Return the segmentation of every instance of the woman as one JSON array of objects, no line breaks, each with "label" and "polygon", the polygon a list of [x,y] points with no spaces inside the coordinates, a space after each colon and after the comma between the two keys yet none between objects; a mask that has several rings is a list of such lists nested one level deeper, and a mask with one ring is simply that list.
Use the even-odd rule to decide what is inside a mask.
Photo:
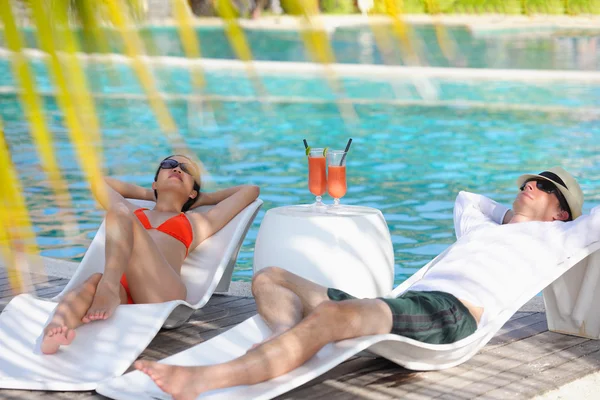
[{"label": "woman", "polygon": [[[79,287],[66,295],[58,305],[50,322],[45,328],[41,348],[44,354],[54,354],[61,345],[69,345],[75,337],[74,329],[84,323],[109,318],[118,305],[130,303],[155,303],[186,299],[186,287],[180,276],[181,267],[188,253],[223,227],[259,196],[258,186],[239,186],[212,193],[200,193],[199,169],[188,157],[175,155],[162,160],[156,173],[151,190],[105,177],[107,201],[101,204],[107,211],[105,221],[106,237],[105,252],[106,256],[104,274],[94,273]],[[157,201],[153,210],[139,209],[125,198]],[[216,205],[210,211],[203,213],[186,211],[202,205]]]}]

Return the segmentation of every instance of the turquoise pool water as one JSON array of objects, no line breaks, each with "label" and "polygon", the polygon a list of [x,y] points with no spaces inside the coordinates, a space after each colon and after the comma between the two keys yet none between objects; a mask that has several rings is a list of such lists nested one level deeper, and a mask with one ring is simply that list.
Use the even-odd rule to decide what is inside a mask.
[{"label": "turquoise pool water", "polygon": [[[316,102],[331,101],[340,97],[350,99],[377,103],[398,101],[411,102],[423,100],[423,89],[434,96],[428,101],[484,103],[489,106],[499,105],[510,106],[550,106],[572,108],[584,107],[596,108],[600,102],[600,82],[592,83],[581,81],[540,82],[525,80],[478,80],[447,78],[423,79],[392,78],[368,73],[363,76],[337,76],[336,80],[340,83],[341,91],[336,94],[322,74],[302,72],[274,73],[258,73],[257,81],[264,89],[264,93],[258,92],[245,71],[239,71],[210,69],[205,71],[206,84],[201,94],[222,97],[261,97],[266,96]],[[105,62],[89,65],[86,69],[91,89],[99,95],[112,96],[143,96],[144,91],[130,66],[117,62],[111,64]],[[160,91],[178,97],[194,94],[194,90],[188,67],[182,64],[166,65],[154,64],[152,68]],[[38,90],[51,93],[54,88],[43,60],[33,60],[31,65],[35,73]],[[0,87],[13,87],[14,83],[9,62],[0,58]]]},{"label": "turquoise pool water", "polygon": [[[600,34],[571,31],[559,32],[532,32],[528,35],[490,35],[483,37],[472,34],[466,27],[445,27],[450,43],[450,47],[456,51],[445,52],[440,48],[434,27],[430,25],[418,25],[413,27],[413,45],[420,56],[421,65],[448,67],[525,69],[571,69],[600,70]],[[329,36],[337,61],[341,63],[384,64],[402,65],[406,62],[399,45],[395,45],[384,58],[377,47],[371,27],[348,27],[335,29]],[[294,31],[245,29],[246,36],[255,59],[269,61],[309,61],[300,34]],[[145,43],[150,55],[183,56],[183,51],[176,28],[170,27],[153,27],[140,29],[141,36]],[[199,27],[195,30],[200,41],[203,57],[210,58],[232,59],[236,58],[222,28],[216,27]],[[121,53],[123,48],[121,41],[113,32],[108,31],[113,51]],[[35,36],[31,30],[26,30],[26,41],[29,47],[37,47]],[[382,27],[382,33],[391,35],[390,28]],[[4,46],[2,35],[4,31],[0,30],[0,46]]]},{"label": "turquoise pool water", "polygon": [[[272,104],[269,109],[254,101],[213,100],[200,105],[181,99],[170,100],[168,105],[188,145],[205,163],[211,175],[210,190],[248,183],[259,185],[265,204],[244,242],[234,275],[234,280],[250,280],[254,243],[264,212],[272,207],[311,202],[313,197],[307,190],[307,169],[302,141],[305,137],[312,146],[342,147],[350,136],[355,140],[348,160],[349,192],[342,202],[375,207],[383,211],[391,232],[395,255],[395,279],[398,284],[454,241],[452,218],[453,203],[458,190],[468,190],[484,194],[508,205],[516,193],[515,180],[521,172],[535,172],[560,163],[579,177],[586,196],[585,211],[600,203],[600,116],[567,110],[598,104],[598,86],[578,85],[561,88],[538,85],[539,91],[522,89],[523,84],[500,82],[472,83],[440,82],[447,100],[472,97],[486,102],[508,104],[515,102],[530,106],[559,105],[566,107],[567,111],[550,113],[532,110],[501,110],[483,107],[407,106],[377,103],[353,105],[358,118],[353,122],[343,121],[335,103],[324,101],[331,95],[316,78],[264,77],[268,88],[284,96],[294,90],[306,99],[302,102],[284,101]],[[0,116],[4,122],[12,156],[20,174],[43,256],[80,260],[103,217],[103,212],[96,208],[83,179],[62,123],[62,116],[52,96],[44,97],[51,129],[56,139],[55,150],[73,197],[72,210],[58,210],[41,171],[16,94],[0,93]],[[158,160],[171,153],[169,143],[161,132],[145,100],[122,97],[139,91],[124,66],[119,68],[122,86],[109,89],[96,82],[97,91],[114,94],[113,98],[97,97],[96,102],[102,126],[104,154],[107,175],[149,187]],[[229,95],[252,89],[243,76],[220,72],[209,76],[209,87],[218,94]],[[396,98],[384,90],[383,82],[353,78],[344,81],[359,98]],[[165,68],[163,89],[170,93],[186,92],[187,77],[177,68]],[[62,211],[76,218],[79,232],[67,233],[61,228]],[[6,64],[0,62],[0,86],[14,85]],[[41,64],[35,63],[39,83],[48,91],[52,88]],[[103,67],[93,64],[87,72],[97,79]]]}]

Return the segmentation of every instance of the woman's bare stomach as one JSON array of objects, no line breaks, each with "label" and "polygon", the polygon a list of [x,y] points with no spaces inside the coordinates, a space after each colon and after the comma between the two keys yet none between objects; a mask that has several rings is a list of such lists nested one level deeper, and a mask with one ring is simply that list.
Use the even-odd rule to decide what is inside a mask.
[{"label": "woman's bare stomach", "polygon": [[186,247],[178,240],[162,232],[154,230],[148,230],[149,235],[150,235],[164,259],[175,271],[179,272],[186,257]]}]

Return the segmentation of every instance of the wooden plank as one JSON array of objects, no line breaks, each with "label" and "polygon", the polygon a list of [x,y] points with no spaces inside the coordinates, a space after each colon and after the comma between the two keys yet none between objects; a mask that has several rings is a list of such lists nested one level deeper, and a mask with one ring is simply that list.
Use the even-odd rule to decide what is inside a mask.
[{"label": "wooden plank", "polygon": [[[440,383],[448,390],[449,394],[440,396],[439,399],[469,399],[475,397],[477,390],[472,393],[466,388],[476,388],[477,382],[490,381],[492,377],[526,363],[535,361],[547,355],[552,354],[584,342],[588,339],[558,334],[553,332],[546,332],[524,339],[496,349],[491,350],[485,353],[481,353],[476,356],[484,359],[488,359],[488,363],[459,376],[454,376]],[[489,386],[487,391],[493,390]]]},{"label": "wooden plank", "polygon": [[507,323],[518,319],[527,317],[531,315],[536,314],[535,312],[516,312],[507,322]]},{"label": "wooden plank", "polygon": [[240,298],[236,300],[231,302],[230,302],[225,305],[220,304],[216,306],[209,305],[195,311],[190,318],[191,319],[187,322],[193,325],[197,325],[211,320],[219,317],[217,316],[221,314],[225,314],[234,310],[238,308],[247,306],[252,304],[256,308],[254,299],[250,298]]},{"label": "wooden plank", "polygon": [[51,298],[62,292],[66,283],[63,285],[52,287],[48,287],[36,288],[35,293],[35,295],[44,298]]},{"label": "wooden plank", "polygon": [[[35,296],[38,296],[42,298],[51,298],[59,294],[63,289],[63,285],[60,286],[44,288],[39,291],[32,291],[31,294]],[[8,296],[0,296],[0,311],[4,309],[9,302],[17,296],[12,295]]]},{"label": "wooden plank", "polygon": [[253,302],[248,304],[243,304],[238,307],[216,310],[208,314],[200,320],[192,320],[179,329],[184,333],[197,334],[211,329],[210,325],[213,325],[216,321],[235,316],[242,313],[252,312],[256,315],[256,306]]},{"label": "wooden plank", "polygon": [[[62,286],[60,281],[54,281],[47,285],[48,286],[40,284],[42,283],[35,285],[29,285],[25,287],[24,288],[23,293],[34,293],[39,284],[39,287],[45,287]],[[0,298],[8,297],[9,296],[14,296],[20,293],[15,293],[11,287],[7,286],[6,288],[2,289],[0,289]]]},{"label": "wooden plank", "polygon": [[255,308],[243,308],[227,316],[213,320],[210,324],[199,326],[184,326],[178,329],[164,332],[164,334],[157,338],[152,343],[153,345],[166,348],[172,353],[178,352],[184,349],[205,341],[227,330],[231,327],[240,323],[256,314]]},{"label": "wooden plank", "polygon": [[502,345],[505,345],[524,338],[528,335],[540,333],[547,330],[546,316],[545,313],[536,313],[526,317],[517,319],[507,322],[481,351],[487,351]]},{"label": "wooden plank", "polygon": [[36,400],[45,398],[49,398],[44,396],[45,392],[35,391],[28,391],[8,390],[4,390],[0,389],[1,398],[8,400]]},{"label": "wooden plank", "polygon": [[[403,385],[402,395],[408,398],[419,398],[423,395],[429,397],[441,395],[437,386],[445,380],[455,376],[459,376],[489,363],[489,359],[482,358],[481,355],[489,350],[487,345],[475,356],[467,362],[447,370],[420,373],[418,380],[414,379]],[[504,325],[503,346],[512,343],[520,339],[534,335],[536,331],[539,333],[547,331],[545,315],[542,322],[534,323],[542,318],[537,313],[530,313],[524,316],[520,315],[516,318]],[[501,347],[499,344],[493,347],[496,348]],[[527,325],[532,322],[534,326]],[[505,336],[509,334],[510,340]]]},{"label": "wooden plank", "polygon": [[[384,360],[379,362],[376,373],[365,368],[354,372],[346,377],[335,376],[335,369],[330,372],[330,378],[336,383],[328,382],[324,385],[320,382],[313,381],[298,389],[287,397],[283,396],[280,398],[352,398],[356,395],[365,396],[363,389],[368,389],[371,394],[365,398],[384,398],[388,397],[408,399],[454,398],[474,398],[485,393],[483,397],[487,398],[490,385],[508,384],[512,388],[513,379],[507,380],[511,375],[522,378],[531,375],[531,369],[535,369],[535,365],[540,362],[546,365],[559,362],[558,360],[565,359],[563,354],[559,352],[538,359],[514,370],[495,376],[494,369],[486,372],[490,377],[482,375],[472,379],[470,384],[461,386],[447,382],[433,382],[427,377],[433,372],[412,372],[393,365],[386,365]],[[600,343],[587,344],[589,340],[574,337],[566,339],[564,345],[569,346],[570,342],[585,341],[575,346],[567,347],[563,352],[571,352],[572,358],[598,350]],[[551,348],[541,352],[553,351],[557,348],[555,335],[550,335],[544,340],[536,340],[540,346],[552,344]],[[453,378],[456,369],[451,369],[443,372],[449,379]],[[533,396],[543,388],[534,385],[533,390],[529,384]],[[370,361],[359,361],[364,365],[374,364]],[[537,347],[531,338],[528,346]],[[497,398],[516,398],[512,395]],[[353,374],[359,374],[358,379],[354,378]],[[572,349],[579,349],[576,353]]]},{"label": "wooden plank", "polygon": [[[502,381],[497,383],[495,389],[484,392],[486,398],[496,398],[527,399],[541,392],[554,389],[573,380],[586,375],[590,372],[596,371],[600,365],[600,342],[596,340],[589,340],[583,343],[523,365],[514,370],[508,371],[494,378]],[[517,377],[522,379],[512,379]]]},{"label": "wooden plank", "polygon": [[253,300],[253,297],[249,297],[233,296],[217,294],[213,294],[207,305],[221,305],[244,298],[252,298]]},{"label": "wooden plank", "polygon": [[[498,348],[496,352],[490,351],[487,355],[480,353],[468,362],[448,370],[416,373],[411,379],[400,383],[390,382],[388,377],[381,381],[373,380],[362,383],[374,387],[383,386],[387,388],[392,388],[396,396],[409,399],[442,397],[446,395],[451,399],[454,394],[458,398],[471,398],[461,390],[466,386],[495,375],[505,370],[519,365],[527,361],[526,355],[521,358],[519,354],[523,349],[524,345],[517,342],[506,346]],[[534,340],[534,338],[525,339],[529,346],[542,349],[542,355],[539,350],[532,352],[528,352],[528,356],[538,358],[544,355],[544,352],[550,352],[547,348],[549,344],[555,346],[554,351],[559,351],[561,339],[557,338],[558,334],[553,335],[549,332],[545,332],[546,335],[550,334],[550,339],[540,340]],[[578,338],[565,340],[564,347],[569,347],[574,342],[578,342]],[[399,376],[403,376],[406,372],[398,370]]]},{"label": "wooden plank", "polygon": [[346,393],[346,387],[355,386],[351,382],[359,376],[366,376],[372,374],[385,375],[386,377],[395,376],[391,379],[402,379],[397,371],[402,370],[406,374],[413,373],[394,364],[387,360],[379,358],[375,359],[371,358],[355,357],[343,363],[324,374],[298,388],[278,397],[278,399],[321,399],[334,397],[340,393]]},{"label": "wooden plank", "polygon": [[[30,274],[28,281],[29,286],[49,282],[47,283],[51,283],[64,279],[55,277],[49,276],[48,277],[35,274]],[[11,286],[7,276],[5,280],[0,281],[0,291],[2,291],[10,288]]]}]

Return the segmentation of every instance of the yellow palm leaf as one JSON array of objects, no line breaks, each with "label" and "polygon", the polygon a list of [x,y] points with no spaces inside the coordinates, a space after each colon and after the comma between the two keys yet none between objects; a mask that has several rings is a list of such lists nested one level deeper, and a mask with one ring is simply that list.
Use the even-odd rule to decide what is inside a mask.
[{"label": "yellow palm leaf", "polygon": [[106,11],[110,20],[117,30],[122,38],[125,45],[125,52],[131,59],[133,68],[148,98],[149,103],[155,114],[161,128],[170,139],[172,147],[176,152],[189,153],[183,139],[178,133],[178,129],[167,107],[158,90],[154,77],[140,57],[146,52],[144,46],[133,24],[129,19],[126,11],[120,2],[118,4],[116,0],[105,0],[106,7]]},{"label": "yellow palm leaf", "polygon": [[[179,33],[185,53],[188,58],[195,58],[199,59],[201,57],[200,44],[193,27],[193,18],[188,5],[185,0],[172,0],[173,12],[178,27]],[[205,86],[205,80],[200,66],[195,64],[191,72],[192,82],[197,92]]]},{"label": "yellow palm leaf", "polygon": [[396,0],[379,0],[384,2],[386,12],[390,17],[392,21],[392,32],[404,47],[406,51],[406,57],[409,65],[415,65],[419,64],[419,58],[413,46],[411,36],[412,32],[401,16],[403,12],[403,10],[397,6]]},{"label": "yellow palm leaf", "polygon": [[45,9],[41,0],[30,0],[32,13],[37,29],[36,33],[41,49],[48,54],[47,63],[50,74],[56,86],[57,92],[57,102],[63,114],[70,138],[75,147],[79,162],[96,196],[104,203],[107,195],[102,180],[102,174],[98,155],[94,143],[90,143],[90,137],[86,136],[81,117],[77,112],[80,108],[71,93],[72,89],[66,76],[66,71],[76,71],[72,58],[64,58],[64,62],[67,66],[66,70],[63,67],[63,63],[59,57],[53,37],[54,33],[48,21]]},{"label": "yellow palm leaf", "polygon": [[57,46],[57,51],[61,52],[62,57],[64,61],[66,76],[69,82],[70,91],[73,97],[75,104],[78,108],[78,114],[83,121],[87,132],[91,137],[99,165],[102,165],[102,151],[100,129],[100,125],[97,117],[93,100],[89,92],[88,87],[87,80],[76,53],[79,49],[78,43],[68,25],[68,18],[66,2],[58,1],[55,5],[54,13],[56,17],[55,33]]},{"label": "yellow palm leaf", "polygon": [[314,62],[322,64],[325,71],[325,78],[334,93],[336,97],[336,103],[342,117],[346,123],[354,123],[357,118],[355,111],[351,104],[341,101],[345,96],[345,91],[335,71],[332,66],[336,61],[335,55],[328,38],[328,34],[324,26],[316,16],[318,9],[315,2],[300,0],[287,0],[287,4],[292,14],[299,16],[301,20],[302,28],[300,32],[303,42],[309,54]]},{"label": "yellow palm leaf", "polygon": [[237,14],[230,0],[217,0],[217,6],[219,14],[224,19],[224,29],[227,37],[233,48],[233,50],[238,59],[245,62],[248,75],[254,88],[256,94],[260,97],[265,97],[267,92],[252,62],[253,58],[251,50],[246,38],[243,30],[237,20]]},{"label": "yellow palm leaf", "polygon": [[2,189],[0,193],[0,235],[0,246],[7,263],[7,270],[11,287],[18,293],[23,292],[28,266],[24,254],[37,254],[38,251],[25,200],[22,194],[22,189],[19,183],[15,169],[11,163],[11,159],[5,139],[2,122],[0,119],[0,182],[2,182]]},{"label": "yellow palm leaf", "polygon": [[[42,167],[46,172],[59,207],[66,209],[70,208],[71,202],[67,186],[62,177],[53,152],[53,142],[52,137],[46,126],[46,118],[43,103],[38,95],[35,80],[26,58],[22,52],[23,47],[23,40],[14,20],[14,16],[8,2],[0,2],[0,14],[5,30],[5,35],[8,47],[12,51],[11,64],[14,75],[20,85],[19,97],[29,124],[31,133],[41,160]],[[66,230],[75,228],[75,222],[72,218],[67,225]]]}]

